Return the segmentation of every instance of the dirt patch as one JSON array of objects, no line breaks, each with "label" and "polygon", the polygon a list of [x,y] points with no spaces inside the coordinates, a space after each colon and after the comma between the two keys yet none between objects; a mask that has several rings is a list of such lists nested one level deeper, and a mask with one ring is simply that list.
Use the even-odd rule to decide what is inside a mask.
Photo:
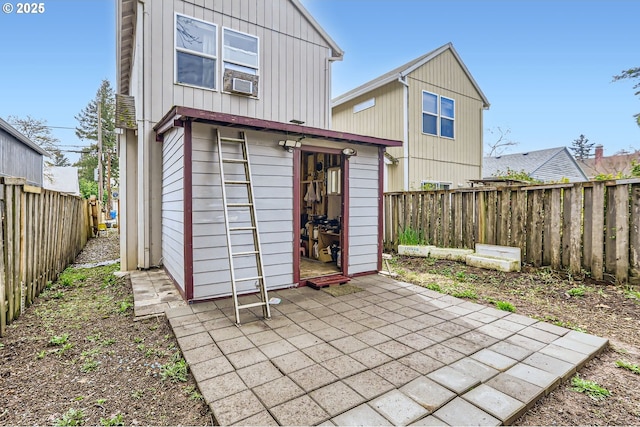
[{"label": "dirt patch", "polygon": [[578,330],[610,339],[609,349],[586,365],[579,373],[581,378],[592,381],[611,392],[611,396],[598,400],[572,390],[571,382],[567,382],[541,400],[526,414],[515,422],[518,425],[640,425],[640,390],[637,386],[640,376],[627,369],[618,367],[616,361],[623,361],[633,365],[640,365],[640,293],[633,289],[596,281],[587,276],[577,277],[543,268],[537,269],[526,267],[519,273],[505,273],[470,267],[463,263],[430,259],[398,256],[392,260],[394,271],[400,274],[399,279],[482,304],[505,309],[514,309],[517,313],[568,328]]},{"label": "dirt patch", "polygon": [[[118,263],[94,268],[68,268],[18,320],[8,327],[7,334],[0,341],[0,425],[212,425],[213,420],[182,358],[172,331],[165,318],[155,318],[137,322],[133,320],[133,300],[130,282],[112,274],[119,269]],[[77,258],[76,264],[118,259],[118,235],[113,233],[106,237],[92,239]]]}]

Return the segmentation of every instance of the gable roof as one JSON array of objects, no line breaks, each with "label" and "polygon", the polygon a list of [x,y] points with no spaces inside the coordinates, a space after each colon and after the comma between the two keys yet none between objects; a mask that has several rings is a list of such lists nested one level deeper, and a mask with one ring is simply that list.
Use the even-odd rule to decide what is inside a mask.
[{"label": "gable roof", "polygon": [[508,168],[517,172],[523,171],[531,176],[531,177],[545,181],[566,177],[573,181],[585,181],[588,179],[584,172],[566,147],[558,147],[554,148],[490,157],[483,157],[482,177],[485,178],[495,177],[498,172],[506,172]]},{"label": "gable roof", "polygon": [[[131,68],[133,64],[134,44],[134,37],[136,29],[137,13],[138,0],[117,0],[117,27],[116,31],[117,81],[118,93],[123,94],[129,94],[129,87],[131,75]],[[344,54],[336,43],[304,7],[299,0],[287,0],[292,3],[301,14],[322,37],[327,42],[331,49],[333,60],[341,60]]]},{"label": "gable roof", "polygon": [[579,161],[578,162],[589,177],[595,177],[596,175],[603,174],[607,175],[610,174],[614,177],[619,174],[623,176],[630,175],[632,168],[632,161],[640,162],[640,149],[632,153],[622,154],[618,154],[610,156],[604,156],[600,158],[589,158]]},{"label": "gable roof", "polygon": [[36,152],[44,156],[50,157],[48,152],[47,152],[38,145],[29,139],[17,130],[4,120],[0,118],[0,128],[31,149]]},{"label": "gable roof", "polygon": [[484,109],[490,108],[490,103],[465,65],[451,42],[450,42],[380,76],[337,97],[332,100],[332,107],[336,107],[357,97],[367,93],[406,76],[412,72],[448,50],[450,51],[459,63],[464,72],[481,97],[484,105]]}]

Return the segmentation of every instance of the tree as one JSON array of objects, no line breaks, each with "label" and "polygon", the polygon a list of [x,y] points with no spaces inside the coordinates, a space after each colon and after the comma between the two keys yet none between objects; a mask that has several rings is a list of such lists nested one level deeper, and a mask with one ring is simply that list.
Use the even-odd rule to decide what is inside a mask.
[{"label": "tree", "polygon": [[496,127],[495,130],[489,130],[488,132],[492,134],[498,134],[497,140],[492,143],[486,143],[488,149],[485,149],[485,156],[491,157],[496,156],[502,155],[506,151],[512,147],[518,145],[518,143],[508,138],[511,131],[510,129],[503,130],[501,127]]},{"label": "tree", "polygon": [[[640,67],[635,67],[637,68],[633,68],[626,70],[622,70],[621,74],[613,76],[613,82],[626,79],[640,79]],[[640,97],[640,81],[633,86],[633,89],[637,91],[633,94]],[[640,126],[640,113],[633,115],[636,119],[638,126]]]},{"label": "tree", "polygon": [[571,147],[568,148],[573,151],[574,157],[579,160],[584,160],[591,157],[591,151],[595,143],[589,143],[589,140],[582,133],[578,139],[574,140]]},{"label": "tree", "polygon": [[7,121],[22,134],[30,140],[35,143],[48,153],[49,157],[45,159],[45,164],[49,166],[70,166],[70,162],[64,155],[57,145],[60,141],[51,134],[51,130],[46,121],[42,119],[36,119],[28,115],[26,118],[20,118],[16,116],[8,116]]},{"label": "tree", "polygon": [[103,179],[102,188],[106,188],[105,196],[106,209],[111,210],[111,189],[112,182],[117,184],[119,176],[118,161],[116,154],[115,109],[115,93],[108,80],[104,78],[95,96],[79,114],[75,117],[78,122],[76,129],[76,135],[83,140],[95,141],[88,149],[83,151],[75,164],[79,169],[80,184],[88,188],[88,182],[94,181],[94,171],[98,166],[98,110],[100,105],[100,111],[102,134],[102,175]]}]

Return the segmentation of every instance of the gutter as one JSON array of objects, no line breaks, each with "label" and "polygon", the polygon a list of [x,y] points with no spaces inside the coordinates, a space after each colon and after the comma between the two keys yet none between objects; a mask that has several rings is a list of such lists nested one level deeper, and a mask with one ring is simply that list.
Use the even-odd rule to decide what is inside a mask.
[{"label": "gutter", "polygon": [[326,103],[326,129],[332,129],[332,105],[331,100],[332,80],[331,63],[337,61],[341,61],[343,58],[343,56],[330,56],[325,58],[325,67],[326,79],[325,79],[327,87],[326,90],[325,99],[330,101]]},{"label": "gutter", "polygon": [[403,160],[404,164],[403,173],[403,191],[409,191],[409,140],[408,142],[409,134],[408,102],[408,93],[409,85],[406,80],[406,75],[401,74],[398,78],[398,82],[403,85]]}]

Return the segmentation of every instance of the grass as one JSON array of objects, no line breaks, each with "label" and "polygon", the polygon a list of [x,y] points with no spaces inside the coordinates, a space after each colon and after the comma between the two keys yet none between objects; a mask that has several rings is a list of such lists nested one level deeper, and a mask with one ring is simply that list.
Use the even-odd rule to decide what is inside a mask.
[{"label": "grass", "polygon": [[100,418],[100,425],[103,426],[125,426],[123,414],[119,413],[109,418]]},{"label": "grass", "polygon": [[621,360],[617,360],[616,363],[617,366],[625,369],[635,374],[640,375],[640,368],[637,364],[632,364],[629,362]]},{"label": "grass", "polygon": [[504,301],[495,301],[496,308],[503,311],[514,312],[516,312],[516,308],[512,303]]},{"label": "grass", "polygon": [[452,297],[471,299],[477,299],[478,297],[477,293],[474,290],[470,289],[465,289],[461,290],[455,290],[451,292]]},{"label": "grass", "polygon": [[568,295],[576,297],[583,297],[588,289],[583,285],[580,286],[576,287],[575,287],[568,290],[567,293]]},{"label": "grass", "polygon": [[408,227],[399,231],[398,236],[398,241],[400,245],[423,245],[427,243],[420,231]]},{"label": "grass", "polygon": [[56,336],[51,337],[49,341],[49,345],[52,346],[61,346],[67,343],[69,338],[69,334],[68,333],[64,333],[64,334]]},{"label": "grass", "polygon": [[596,383],[596,382],[583,379],[577,375],[572,378],[571,382],[572,386],[571,390],[582,393],[584,393],[592,399],[597,401],[598,400],[602,400],[611,395],[610,391]]}]

